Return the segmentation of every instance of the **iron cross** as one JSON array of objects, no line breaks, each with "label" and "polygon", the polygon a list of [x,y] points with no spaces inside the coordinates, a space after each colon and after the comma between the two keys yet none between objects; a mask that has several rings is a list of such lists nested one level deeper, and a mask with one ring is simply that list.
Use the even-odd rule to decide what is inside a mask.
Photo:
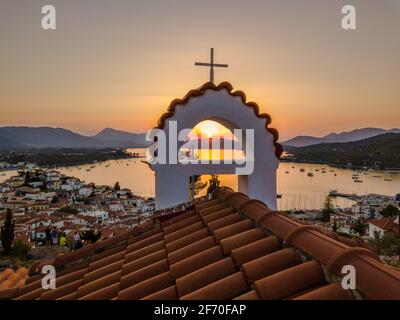
[{"label": "iron cross", "polygon": [[214,63],[214,48],[211,48],[210,51],[210,63],[205,63],[195,62],[195,65],[198,66],[209,66],[210,68],[210,82],[214,82],[214,67],[222,67],[226,68],[229,66],[226,64],[218,64]]}]

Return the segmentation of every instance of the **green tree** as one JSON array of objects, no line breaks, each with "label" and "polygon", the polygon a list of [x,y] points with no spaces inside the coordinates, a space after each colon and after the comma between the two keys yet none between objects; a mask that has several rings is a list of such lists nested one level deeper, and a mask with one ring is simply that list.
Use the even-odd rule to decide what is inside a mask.
[{"label": "green tree", "polygon": [[211,178],[209,181],[209,186],[207,190],[207,194],[209,194],[213,192],[213,191],[219,187],[220,183],[219,179],[217,174],[213,174],[212,173]]},{"label": "green tree", "polygon": [[328,195],[326,198],[324,205],[324,207],[321,212],[321,220],[324,222],[329,222],[330,220],[330,216],[333,212],[334,214],[334,210],[331,197]]},{"label": "green tree", "polygon": [[100,239],[101,235],[101,231],[96,231],[91,229],[82,232],[81,235],[82,240],[84,240],[91,243],[94,243]]},{"label": "green tree", "polygon": [[338,228],[336,219],[335,218],[332,229],[334,233],[335,232],[336,233]]},{"label": "green tree", "polygon": [[202,182],[201,179],[201,175],[195,175],[190,177],[190,200],[193,200],[200,192],[202,190],[207,186],[207,182]]},{"label": "green tree", "polygon": [[30,246],[25,242],[23,240],[17,239],[14,243],[11,250],[11,255],[18,258],[22,260],[26,260],[26,257],[30,250]]},{"label": "green tree", "polygon": [[380,214],[385,217],[395,217],[400,214],[400,210],[396,207],[391,204],[388,205],[388,206],[380,211]]},{"label": "green tree", "polygon": [[121,187],[120,189],[120,185],[118,181],[117,181],[114,186],[114,190],[116,191],[120,191]]},{"label": "green tree", "polygon": [[77,214],[78,212],[78,210],[67,205],[68,206],[63,207],[58,210],[58,212],[70,214]]},{"label": "green tree", "polygon": [[26,171],[25,174],[25,178],[24,185],[28,186],[29,184],[29,182],[31,182],[30,172],[28,171]]},{"label": "green tree", "polygon": [[52,198],[51,203],[54,204],[58,202],[59,202],[59,197],[56,195],[55,194]]},{"label": "green tree", "polygon": [[356,233],[362,236],[364,235],[367,227],[367,224],[363,218],[358,218],[355,222],[351,227],[351,230]]},{"label": "green tree", "polygon": [[8,255],[10,254],[15,235],[14,234],[14,224],[12,211],[9,209],[7,209],[6,215],[3,228],[2,226],[1,228],[1,232],[0,237],[4,251],[5,254]]},{"label": "green tree", "polygon": [[379,233],[376,229],[374,232],[374,236],[373,238],[368,241],[370,242],[368,242],[372,250],[375,254],[379,255],[381,254],[382,240],[380,232]]}]

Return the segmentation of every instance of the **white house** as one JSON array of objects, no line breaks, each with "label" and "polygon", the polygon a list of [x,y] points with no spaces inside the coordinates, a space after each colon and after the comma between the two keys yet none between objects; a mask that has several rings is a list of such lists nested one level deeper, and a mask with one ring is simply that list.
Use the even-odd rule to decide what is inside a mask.
[{"label": "white house", "polygon": [[375,236],[375,232],[379,233],[381,237],[385,234],[387,233],[391,234],[395,236],[400,236],[399,221],[399,217],[395,218],[397,219],[390,218],[378,219],[370,220],[368,221],[369,225],[368,235],[372,240]]},{"label": "white house", "polygon": [[84,197],[88,197],[92,194],[93,190],[93,188],[91,187],[83,187],[79,189],[79,195],[83,196]]}]

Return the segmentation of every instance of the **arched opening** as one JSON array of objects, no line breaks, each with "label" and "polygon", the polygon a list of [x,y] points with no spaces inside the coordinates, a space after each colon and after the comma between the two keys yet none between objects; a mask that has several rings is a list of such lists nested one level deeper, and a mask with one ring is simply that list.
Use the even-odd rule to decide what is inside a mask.
[{"label": "arched opening", "polygon": [[[190,141],[194,143],[189,146],[189,148],[185,142],[178,152],[178,158],[182,160],[186,158],[201,161],[213,161],[220,160],[221,162],[225,160],[241,160],[245,159],[245,151],[244,153],[245,139],[242,137],[238,137],[233,133],[234,126],[226,121],[216,120],[205,120],[196,124],[188,135],[186,142]],[[227,127],[219,122],[223,122],[230,127]]]},{"label": "arched opening", "polygon": [[[234,132],[235,126],[231,123],[225,120],[219,119],[204,120],[196,124],[188,135],[186,140],[195,142],[190,148],[184,146],[179,149],[178,154],[179,159],[188,159],[213,162],[218,160],[222,162],[226,160],[233,161],[245,159],[244,145],[245,141],[244,137],[237,137]],[[205,195],[217,186],[228,186],[237,191],[239,182],[243,185],[244,181],[247,186],[247,177],[243,176],[237,176],[233,174],[211,174],[195,175],[189,177],[189,198],[191,199]],[[222,121],[225,125],[221,124]]]}]

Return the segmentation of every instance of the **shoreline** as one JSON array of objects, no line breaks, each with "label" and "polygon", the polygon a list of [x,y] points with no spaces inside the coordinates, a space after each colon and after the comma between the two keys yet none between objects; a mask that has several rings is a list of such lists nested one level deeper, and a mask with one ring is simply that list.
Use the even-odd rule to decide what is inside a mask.
[{"label": "shoreline", "polygon": [[400,174],[400,168],[376,168],[351,165],[347,165],[335,164],[324,162],[310,162],[312,161],[305,162],[301,161],[297,161],[293,159],[282,159],[279,161],[287,163],[295,163],[307,165],[313,164],[311,165],[325,165],[333,168],[346,169],[354,170],[369,171],[392,172],[395,174]]}]

